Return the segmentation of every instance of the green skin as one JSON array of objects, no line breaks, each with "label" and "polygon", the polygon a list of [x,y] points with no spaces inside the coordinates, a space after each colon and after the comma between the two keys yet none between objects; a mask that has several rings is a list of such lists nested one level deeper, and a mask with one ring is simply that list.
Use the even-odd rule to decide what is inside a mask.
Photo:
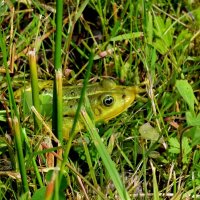
[{"label": "green skin", "polygon": [[[134,86],[121,86],[116,84],[113,80],[109,79],[103,79],[101,82],[88,85],[86,92],[86,99],[84,103],[83,101],[83,106],[91,108],[93,114],[93,118],[94,122],[106,122],[122,113],[124,111],[132,104],[135,99],[136,95],[138,92],[138,87]],[[63,133],[65,138],[67,139],[69,135],[69,132],[72,126],[73,122],[73,118],[75,115],[79,100],[82,86],[63,86],[63,117],[64,115],[63,124]],[[41,92],[39,97],[41,102],[41,112],[43,116],[51,117],[52,111],[50,108],[52,107],[52,81],[46,81],[40,83],[39,88]],[[32,105],[31,96],[31,91],[30,87],[25,90],[24,97],[25,103],[26,101],[27,106],[26,110],[29,110]],[[82,129],[84,129],[84,125],[81,120],[79,120],[76,128],[75,132],[79,132]],[[15,92],[15,97],[18,98],[21,93],[22,89]]]}]

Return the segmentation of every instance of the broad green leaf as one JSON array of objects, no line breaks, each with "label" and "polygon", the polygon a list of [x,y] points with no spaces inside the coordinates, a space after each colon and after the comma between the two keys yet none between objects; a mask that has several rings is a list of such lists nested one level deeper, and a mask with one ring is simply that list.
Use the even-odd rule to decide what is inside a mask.
[{"label": "broad green leaf", "polygon": [[194,103],[198,102],[197,101],[194,95],[193,90],[191,86],[188,82],[187,80],[177,80],[176,83],[176,87],[178,90],[180,94],[181,95],[188,105],[191,112],[194,112]]},{"label": "broad green leaf", "polygon": [[192,146],[195,146],[200,144],[200,126],[196,126],[192,127],[187,133],[187,137],[188,136],[192,138]]},{"label": "broad green leaf", "polygon": [[40,103],[41,101],[41,106],[40,111],[41,109],[41,114],[45,116],[51,116],[52,114],[52,95],[50,94],[41,94],[43,95],[39,95]]},{"label": "broad green leaf", "polygon": [[45,185],[44,187],[42,187],[35,191],[35,192],[32,197],[32,200],[38,200],[45,199],[46,187]]},{"label": "broad green leaf", "polygon": [[146,123],[142,125],[139,129],[139,133],[140,133],[142,138],[147,140],[151,140],[155,141],[158,140],[159,136],[159,134],[157,130],[150,125],[150,123]]}]

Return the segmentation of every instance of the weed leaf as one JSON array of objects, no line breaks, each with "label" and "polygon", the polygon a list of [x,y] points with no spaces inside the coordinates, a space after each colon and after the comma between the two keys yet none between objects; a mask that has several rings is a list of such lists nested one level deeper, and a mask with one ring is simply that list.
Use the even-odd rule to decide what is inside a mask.
[{"label": "weed leaf", "polygon": [[178,90],[180,94],[188,105],[190,110],[190,111],[194,113],[194,104],[196,101],[196,99],[194,95],[193,90],[191,86],[188,82],[187,80],[177,80],[176,83],[176,87]]}]

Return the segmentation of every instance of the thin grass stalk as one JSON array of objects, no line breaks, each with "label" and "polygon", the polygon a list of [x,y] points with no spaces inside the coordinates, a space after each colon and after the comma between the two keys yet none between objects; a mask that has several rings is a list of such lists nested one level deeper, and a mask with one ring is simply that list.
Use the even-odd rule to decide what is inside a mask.
[{"label": "thin grass stalk", "polygon": [[[39,98],[39,96],[38,80],[37,69],[36,59],[35,48],[34,50],[29,52],[29,61],[30,69],[31,81],[32,95],[33,105],[40,114],[40,104],[38,96]],[[41,126],[41,124],[37,117],[33,113],[34,117],[34,129],[36,134],[39,130]]]},{"label": "thin grass stalk", "polygon": [[147,182],[147,177],[146,179],[147,174],[146,173],[147,169],[146,168],[147,164],[147,160],[146,155],[144,144],[142,142],[142,151],[143,159],[142,157],[143,162],[143,166],[142,170],[143,174],[143,180],[144,184],[143,182],[145,196],[144,197],[145,200],[149,199],[148,198]]},{"label": "thin grass stalk", "polygon": [[16,104],[14,98],[14,94],[12,88],[11,80],[8,67],[7,60],[8,55],[7,54],[5,42],[4,38],[5,38],[3,34],[2,33],[1,31],[0,34],[0,46],[2,51],[3,59],[3,63],[5,67],[6,71],[6,77],[8,85],[9,102],[11,114],[11,116],[12,120],[14,116],[17,116],[19,119],[19,114],[17,110]]},{"label": "thin grass stalk", "polygon": [[[130,3],[129,12],[130,17],[131,15],[130,20],[130,33],[133,33],[133,17],[131,16],[134,16],[133,3]],[[130,55],[130,63],[132,66],[133,58],[132,60],[133,57],[132,56],[133,48],[131,44],[130,46],[130,51],[129,49]],[[132,38],[131,41],[131,43],[134,43],[134,38]]]},{"label": "thin grass stalk", "polygon": [[16,104],[14,98],[14,94],[12,88],[11,80],[8,67],[7,60],[7,54],[5,42],[2,32],[0,32],[0,44],[2,52],[3,58],[3,63],[5,67],[6,71],[6,77],[8,85],[9,101],[10,108],[11,112],[11,117],[13,121],[13,124],[15,132],[15,136],[16,150],[17,150],[19,167],[22,180],[22,183],[24,192],[28,192],[29,190],[26,172],[24,159],[22,147],[22,141],[21,128],[19,122],[19,114],[17,110]]},{"label": "thin grass stalk", "polygon": [[[36,177],[40,187],[43,187],[44,185],[39,171],[36,161],[36,156],[32,156],[33,152],[31,150],[30,144],[25,131],[24,130],[23,128],[22,130],[24,137],[24,139],[26,143],[28,152],[31,157],[32,164],[35,172]],[[28,161],[27,162],[28,164]]]},{"label": "thin grass stalk", "polygon": [[76,170],[73,166],[68,163],[66,163],[66,165],[73,173],[75,175],[79,176],[88,186],[92,188],[93,191],[97,193],[99,197],[103,200],[107,200],[107,198],[105,194],[104,194],[94,186],[94,185],[89,182],[91,181],[89,181],[81,174],[77,171]]},{"label": "thin grass stalk", "polygon": [[39,171],[38,168],[36,161],[36,157],[33,157],[32,162],[36,177],[40,187],[43,187],[44,185]]},{"label": "thin grass stalk", "polygon": [[22,185],[23,185],[24,192],[28,192],[29,191],[27,178],[25,164],[24,158],[22,145],[22,141],[20,127],[18,119],[16,116],[14,116],[13,121],[13,125],[15,136],[16,145],[17,155],[19,167],[20,172],[22,181]]},{"label": "thin grass stalk", "polygon": [[143,27],[144,35],[146,36],[148,31],[147,28],[147,9],[146,2],[147,1],[143,0],[142,1],[143,10],[142,8],[143,16]]},{"label": "thin grass stalk", "polygon": [[[63,8],[63,0],[56,0],[56,28],[55,49],[55,57],[54,61],[55,71],[55,76],[53,90],[53,109],[52,124],[52,128],[61,144],[62,144],[63,138],[62,128],[63,126],[63,111],[62,106],[63,108],[62,101],[62,66],[61,59],[62,39],[62,28]],[[53,182],[54,188],[53,199],[57,200],[59,197],[59,184],[58,177],[56,177]],[[61,156],[62,152],[61,150],[57,153]],[[60,165],[60,161],[58,159],[56,164]]]},{"label": "thin grass stalk", "polygon": [[62,72],[61,53],[62,31],[62,27],[63,7],[63,1],[61,0],[57,0],[56,3],[56,29],[55,48],[55,58],[54,62],[55,68],[55,80],[54,84],[53,101],[53,115],[52,126],[54,131],[55,129],[55,133],[58,138],[62,144],[63,135],[62,134],[62,119],[63,115],[62,110],[62,81],[59,79],[62,79]]},{"label": "thin grass stalk", "polygon": [[57,128],[58,138],[61,143],[62,143],[63,137],[62,131],[63,123],[63,110],[62,105],[63,107],[62,102],[63,102],[62,93],[62,69],[58,69],[56,72],[56,92],[57,102],[56,100],[57,104]]},{"label": "thin grass stalk", "polygon": [[153,182],[153,199],[155,200],[159,200],[159,193],[157,181],[156,174],[156,169],[153,165],[152,161],[150,161],[151,168],[152,168]]},{"label": "thin grass stalk", "polygon": [[[67,52],[69,52],[69,49],[70,45],[73,45],[72,40],[72,38],[74,27],[77,21],[80,17],[82,14],[82,13],[89,2],[89,0],[84,0],[86,1],[80,2],[82,3],[79,8],[79,11],[78,9],[78,5],[77,8],[74,13],[75,13],[75,16],[73,13],[72,16],[69,12],[69,18],[68,33],[66,42],[66,46],[64,51]],[[65,60],[65,64],[63,65],[66,65],[66,63],[68,60],[68,55],[70,54],[67,54]],[[74,16],[74,19],[73,17]]]},{"label": "thin grass stalk", "polygon": [[81,118],[83,121],[86,127],[89,132],[91,137],[98,152],[105,166],[105,167],[113,182],[120,197],[120,199],[126,200],[130,200],[129,194],[128,193],[123,183],[122,182],[118,172],[113,161],[111,159],[109,153],[108,153],[106,148],[102,141],[94,124],[85,110],[82,110],[81,113]]},{"label": "thin grass stalk", "polygon": [[139,144],[137,132],[135,131],[133,131],[133,137],[136,138],[133,142],[133,166],[136,167],[137,163],[138,149]]}]

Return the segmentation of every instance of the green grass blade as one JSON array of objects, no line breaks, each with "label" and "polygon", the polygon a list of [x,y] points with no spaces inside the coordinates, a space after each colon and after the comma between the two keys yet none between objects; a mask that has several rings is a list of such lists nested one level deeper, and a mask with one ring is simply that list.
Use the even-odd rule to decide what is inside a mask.
[{"label": "green grass blade", "polygon": [[[19,166],[22,182],[24,192],[28,192],[29,190],[27,178],[25,165],[23,152],[22,145],[22,135],[21,128],[19,122],[19,116],[14,98],[14,96],[12,88],[11,80],[8,68],[7,61],[7,57],[6,46],[4,38],[2,32],[0,32],[0,44],[2,52],[3,58],[3,63],[6,69],[6,76],[8,84],[9,101],[11,110],[11,117],[13,121],[13,123],[15,134],[15,141],[16,145],[17,155]],[[12,110],[13,107],[13,112]]]},{"label": "green grass blade", "polygon": [[97,180],[95,174],[94,168],[93,167],[91,158],[87,144],[85,140],[83,139],[82,138],[82,142],[86,157],[87,162],[89,167],[90,173],[90,175],[93,181],[93,183],[96,189],[97,187],[98,189],[98,185]]},{"label": "green grass blade", "polygon": [[150,162],[152,170],[153,178],[153,195],[154,199],[153,197],[154,200],[159,200],[159,193],[157,181],[156,174],[156,168],[154,167],[152,162]]},{"label": "green grass blade", "polygon": [[[37,70],[36,59],[35,50],[29,52],[29,58],[30,70],[31,80],[32,96],[33,105],[40,114],[40,108],[39,95],[38,81]],[[35,132],[39,132],[38,131],[41,126],[41,124],[35,115],[34,113],[34,122]]]},{"label": "green grass blade", "polygon": [[86,89],[90,75],[90,74],[93,64],[94,53],[92,52],[91,52],[88,64],[86,73],[81,94],[77,109],[74,119],[74,122],[72,128],[70,132],[70,137],[68,141],[66,151],[66,155],[68,155],[71,145],[73,139],[76,133],[74,132],[75,130],[76,124],[78,120],[79,115],[81,108],[83,100],[85,95]]},{"label": "green grass blade", "polygon": [[[22,129],[22,130],[24,137],[28,153],[29,153],[31,159],[31,163],[34,169],[37,180],[41,188],[42,187],[44,186],[41,175],[38,168],[36,160],[36,156],[34,156],[30,155],[33,153],[31,148],[30,141],[28,139],[25,129]],[[28,161],[27,160],[26,166],[28,165]]]},{"label": "green grass blade", "polygon": [[77,23],[76,22],[81,16],[85,8],[89,2],[89,0],[85,0],[85,2],[84,0],[80,7],[78,11],[75,16],[75,21],[73,22]]},{"label": "green grass blade", "polygon": [[62,68],[61,57],[61,53],[62,45],[61,47],[62,37],[62,28],[63,8],[63,1],[61,0],[57,0],[56,3],[56,30],[55,49],[55,58],[54,62],[55,68],[55,82],[53,96],[53,115],[52,126],[54,131],[55,129],[55,133],[61,143],[63,138],[62,131],[63,112],[62,109]]},{"label": "green grass blade", "polygon": [[124,185],[121,180],[114,163],[111,159],[107,150],[101,139],[95,126],[94,123],[93,123],[85,110],[82,110],[81,113],[82,120],[84,121],[85,125],[88,130],[95,145],[100,156],[115,186],[118,192],[121,199],[125,200],[129,200],[130,198],[128,193],[126,190]]}]

